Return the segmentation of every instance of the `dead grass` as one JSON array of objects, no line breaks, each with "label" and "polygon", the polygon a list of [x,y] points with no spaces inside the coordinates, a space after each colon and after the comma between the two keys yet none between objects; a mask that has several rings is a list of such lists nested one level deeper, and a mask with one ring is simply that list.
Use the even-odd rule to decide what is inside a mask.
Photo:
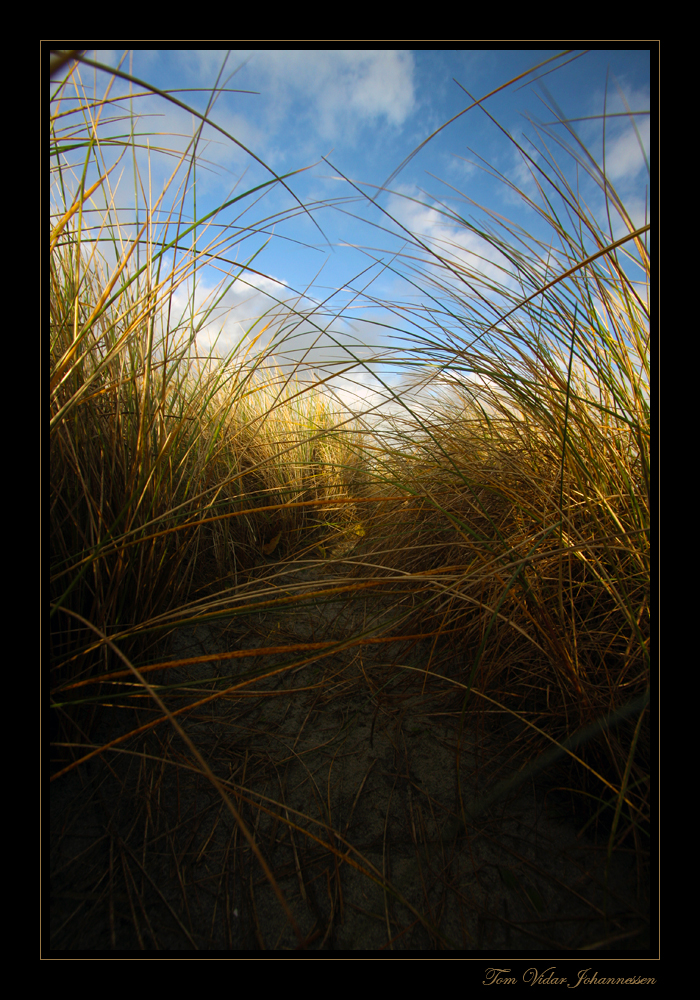
[{"label": "dead grass", "polygon": [[[90,103],[76,66],[56,85],[52,132],[56,208],[51,231],[51,620],[52,948],[105,949],[643,947],[648,940],[647,880],[652,809],[649,716],[649,305],[627,275],[632,264],[649,283],[645,228],[635,231],[609,182],[584,154],[568,150],[599,184],[630,235],[613,241],[579,202],[553,159],[543,185],[558,246],[507,244],[523,293],[490,287],[514,306],[489,323],[468,291],[486,280],[416,240],[411,266],[419,259],[425,288],[436,286],[477,337],[461,339],[432,319],[406,350],[431,363],[422,376],[439,394],[429,422],[412,407],[410,385],[398,398],[406,417],[383,439],[333,406],[322,384],[278,369],[273,353],[234,351],[220,366],[197,356],[192,323],[174,321],[173,294],[220,244],[163,271],[155,249],[182,239],[146,226],[147,265],[137,268],[133,240],[106,207],[99,227],[85,225],[89,195],[67,183],[71,168],[95,160],[108,205],[111,175],[99,139],[110,105]],[[564,233],[550,205],[557,195],[575,208],[576,227]],[[587,828],[591,839],[569,843],[551,809]],[[82,97],[64,120],[59,98],[70,84]],[[512,235],[504,223],[489,239],[502,247]],[[548,868],[536,838],[552,837]],[[537,787],[525,804],[521,771]],[[545,755],[566,743],[556,762]]]}]

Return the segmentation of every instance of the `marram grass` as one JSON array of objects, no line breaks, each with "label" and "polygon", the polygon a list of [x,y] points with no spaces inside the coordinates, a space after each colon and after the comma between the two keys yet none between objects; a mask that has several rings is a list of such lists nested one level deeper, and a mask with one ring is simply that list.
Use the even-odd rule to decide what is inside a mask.
[{"label": "marram grass", "polygon": [[[258,875],[273,888],[278,907],[302,946],[327,941],[327,932],[300,930],[257,829],[264,813],[309,846],[324,844],[336,873],[348,864],[407,907],[436,947],[452,944],[428,912],[405,899],[387,876],[353,854],[329,814],[323,837],[288,806],[283,775],[266,771],[251,745],[235,783],[227,783],[195,731],[182,728],[204,702],[227,706],[242,727],[251,703],[248,683],[196,687],[179,680],[167,642],[178,628],[235,622],[249,663],[273,663],[280,677],[313,665],[316,695],[329,711],[351,692],[377,707],[392,685],[430,705],[435,698],[455,720],[458,801],[462,801],[461,741],[472,725],[514,717],[522,724],[511,754],[526,779],[558,759],[551,784],[566,791],[580,826],[599,827],[609,862],[618,851],[634,857],[641,893],[650,854],[651,809],[649,528],[649,227],[635,228],[607,178],[584,149],[561,147],[599,186],[626,235],[603,230],[571,189],[551,152],[529,165],[541,195],[538,213],[552,228],[548,247],[498,219],[479,233],[512,264],[501,286],[467,265],[454,247],[430,248],[417,238],[402,259],[413,278],[441,308],[414,311],[415,334],[405,342],[406,378],[396,398],[403,415],[381,431],[336,406],[327,384],[300,367],[291,373],[276,360],[301,317],[279,305],[267,318],[272,347],[238,346],[224,359],[198,355],[196,334],[209,317],[176,310],[175,299],[213,255],[227,256],[219,239],[188,253],[177,222],[178,194],[167,189],[147,204],[138,233],[114,208],[114,172],[100,136],[116,111],[87,92],[81,63],[68,62],[51,83],[52,208],[50,242],[51,520],[50,714],[52,783],[131,753],[139,762],[139,795],[156,831],[162,774],[200,769],[255,860],[237,890],[255,910]],[[112,860],[101,889],[111,913],[135,876],[127,845],[118,877]],[[318,621],[350,622],[330,638],[298,632],[312,590]],[[166,947],[135,909],[130,920],[139,947]],[[157,847],[145,836],[139,847],[143,878],[157,881]],[[369,595],[389,613],[361,620],[349,612]],[[55,947],[77,947],[76,917],[56,931]],[[333,657],[344,649],[361,665],[352,683]],[[453,819],[454,832],[467,830],[477,814],[464,803]],[[417,385],[434,392],[430,417],[413,400]],[[100,180],[91,190],[71,184],[94,163]],[[183,860],[179,876],[184,901],[199,890],[187,881]],[[407,665],[405,649],[423,649],[420,669]],[[166,194],[174,199],[168,222],[156,224]],[[261,916],[255,924],[258,941],[271,948]],[[137,739],[158,732],[158,754]],[[196,170],[195,146],[178,159]],[[160,248],[177,244],[180,256],[165,258]],[[135,139],[127,135],[121,153],[125,163]],[[112,922],[111,947],[123,947]],[[384,649],[378,665],[363,658]],[[489,316],[483,301],[500,303]]]}]

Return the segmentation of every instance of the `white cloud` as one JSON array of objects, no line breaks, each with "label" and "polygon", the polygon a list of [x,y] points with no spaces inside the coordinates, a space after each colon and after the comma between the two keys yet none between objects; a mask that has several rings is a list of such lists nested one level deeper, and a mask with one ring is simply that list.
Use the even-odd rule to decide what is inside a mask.
[{"label": "white cloud", "polygon": [[302,99],[308,110],[306,120],[318,136],[333,142],[341,135],[347,141],[349,129],[354,133],[362,124],[383,118],[393,126],[400,127],[414,109],[414,59],[410,52],[395,51],[359,50],[319,51],[288,50],[255,52],[248,64],[252,77],[257,78],[279,117],[297,100]]}]

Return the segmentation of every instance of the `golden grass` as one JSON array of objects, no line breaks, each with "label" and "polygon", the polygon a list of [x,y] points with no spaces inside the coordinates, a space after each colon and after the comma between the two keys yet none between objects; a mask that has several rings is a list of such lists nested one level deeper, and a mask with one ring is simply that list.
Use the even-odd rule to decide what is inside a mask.
[{"label": "golden grass", "polygon": [[[635,229],[608,180],[585,153],[567,150],[599,185],[627,235],[603,231],[575,195],[552,157],[547,176],[532,167],[554,242],[547,248],[502,224],[485,235],[494,248],[506,249],[521,290],[472,272],[454,249],[438,255],[416,238],[410,259],[427,290],[446,304],[441,312],[415,316],[421,330],[406,347],[436,398],[429,420],[412,403],[408,380],[397,400],[405,416],[384,434],[336,408],[322,383],[279,368],[274,349],[234,351],[220,363],[198,356],[194,333],[206,317],[174,319],[173,296],[222,245],[178,258],[168,274],[159,248],[182,244],[182,233],[156,228],[154,204],[138,237],[105,207],[98,227],[85,222],[99,192],[109,205],[111,172],[99,140],[110,104],[90,101],[76,63],[53,85],[52,138],[55,206],[51,231],[51,595],[50,670],[53,779],[60,781],[96,760],[111,768],[99,732],[140,758],[140,790],[155,830],[164,773],[193,767],[172,740],[180,732],[236,823],[227,864],[247,842],[302,943],[328,939],[299,930],[255,832],[265,811],[333,856],[335,873],[349,863],[392,893],[391,882],[347,850],[330,814],[321,840],[294,814],[271,758],[242,750],[233,779],[216,774],[216,755],[205,732],[179,728],[216,704],[229,707],[240,728],[266,675],[284,678],[290,706],[303,696],[291,681],[305,665],[316,670],[315,693],[328,712],[352,695],[379,707],[387,689],[439,706],[457,722],[457,782],[468,720],[517,716],[526,726],[510,756],[534,767],[551,746],[588,734],[559,764],[555,784],[572,790],[584,823],[602,823],[608,855],[633,849],[641,882],[649,856],[651,751],[646,700],[650,685],[649,508],[649,332],[647,226]],[[201,629],[227,624],[238,638],[221,646],[222,663],[245,654],[246,672],[238,677],[185,680],[176,672],[186,660],[212,663],[212,646],[191,657],[169,655],[168,638],[194,622]],[[68,183],[71,162],[80,174],[93,159],[101,177],[90,193]],[[268,318],[278,350],[293,317],[280,310]],[[551,206],[557,196],[573,209],[576,225],[565,231]],[[403,900],[437,945],[447,942],[430,917]],[[514,303],[490,321],[484,318],[483,300],[490,295]],[[346,650],[364,666],[354,673],[333,658]],[[61,99],[72,85],[81,99],[65,113]],[[369,649],[387,651],[377,662],[356,658]],[[422,650],[419,670],[406,659],[412,647]],[[143,920],[133,912],[133,927],[143,948]],[[255,909],[253,882],[238,889]],[[256,917],[256,939],[273,946]],[[446,321],[459,315],[461,335]]]}]

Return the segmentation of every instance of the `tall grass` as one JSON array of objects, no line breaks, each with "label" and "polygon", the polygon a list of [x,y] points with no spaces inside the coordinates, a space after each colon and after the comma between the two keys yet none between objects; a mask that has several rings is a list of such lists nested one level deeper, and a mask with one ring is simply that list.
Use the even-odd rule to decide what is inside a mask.
[{"label": "tall grass", "polygon": [[[382,640],[403,649],[410,636],[429,640],[424,671],[402,674],[424,696],[443,688],[438,650],[457,655],[460,668],[447,687],[458,692],[460,724],[495,713],[525,720],[516,758],[535,767],[551,747],[570,741],[556,780],[587,808],[582,819],[604,826],[608,855],[633,846],[641,878],[649,852],[651,754],[646,706],[650,660],[649,547],[649,226],[635,229],[606,174],[580,144],[565,146],[549,131],[536,154],[521,150],[538,198],[513,188],[552,230],[547,245],[498,217],[481,230],[446,205],[441,209],[450,223],[475,232],[501,256],[502,282],[465,260],[458,247],[429,245],[417,236],[394,266],[421,288],[432,307],[384,302],[396,312],[407,372],[399,392],[389,390],[399,414],[382,430],[340,410],[324,383],[305,369],[278,366],[285,343],[308,315],[277,304],[266,317],[266,348],[248,338],[222,359],[198,354],[197,339],[231,282],[244,279],[245,267],[230,272],[199,314],[192,298],[180,315],[176,305],[211,261],[232,260],[234,241],[197,220],[196,240],[187,241],[183,193],[171,192],[183,163],[190,175],[199,168],[197,134],[182,155],[172,149],[173,174],[157,200],[137,164],[137,114],[114,136],[121,111],[86,90],[86,59],[63,67],[51,86],[51,614],[52,779],[60,781],[100,755],[100,731],[112,740],[128,706],[141,710],[122,724],[118,738],[161,719],[178,728],[193,701],[186,684],[167,684],[167,634],[187,622],[253,621],[262,608],[302,607],[309,583],[347,603],[371,590],[394,609],[383,627],[344,634],[340,646]],[[608,229],[587,209],[549,148],[557,141],[561,154],[600,185],[608,211]],[[231,793],[189,743],[252,845],[254,821],[240,810],[256,793],[252,774]],[[111,159],[116,144],[122,166],[131,158],[139,213],[126,218]],[[173,769],[184,765],[166,739],[160,753]],[[262,640],[259,651],[284,652],[285,642]],[[143,796],[156,773],[144,755]],[[429,416],[419,403],[418,389],[433,393]],[[290,642],[287,663],[299,667],[299,643]],[[92,164],[100,178],[88,191],[84,181]],[[252,847],[272,884],[276,880],[256,845]],[[291,823],[280,791],[278,821]],[[328,677],[324,697],[333,699],[337,680]],[[238,203],[254,200],[255,189],[236,195]],[[238,697],[213,686],[211,698]],[[571,743],[598,723],[595,737]],[[382,685],[368,676],[367,698]],[[206,119],[215,123],[213,93]]]}]

